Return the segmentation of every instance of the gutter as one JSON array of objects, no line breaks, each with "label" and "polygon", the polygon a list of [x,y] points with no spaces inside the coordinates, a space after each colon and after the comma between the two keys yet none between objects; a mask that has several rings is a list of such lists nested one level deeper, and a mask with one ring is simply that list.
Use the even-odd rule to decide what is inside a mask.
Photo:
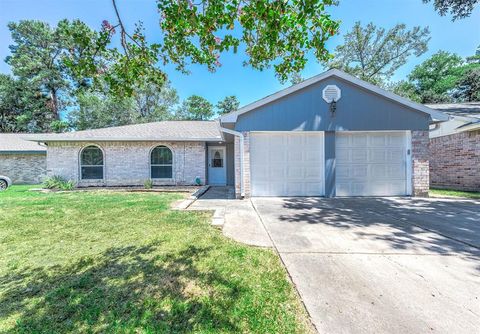
[{"label": "gutter", "polygon": [[462,132],[465,131],[472,131],[479,130],[480,128],[480,121],[472,123],[471,123],[460,126],[455,129]]},{"label": "gutter", "polygon": [[243,198],[245,197],[244,184],[244,135],[240,132],[225,128],[224,128],[220,126],[219,128],[222,132],[230,134],[239,137],[240,143],[240,148],[239,146],[240,152],[240,187],[241,197]]}]

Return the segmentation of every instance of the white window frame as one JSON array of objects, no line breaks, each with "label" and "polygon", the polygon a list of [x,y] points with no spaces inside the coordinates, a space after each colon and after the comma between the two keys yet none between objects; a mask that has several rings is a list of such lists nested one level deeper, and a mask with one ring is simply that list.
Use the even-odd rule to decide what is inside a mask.
[{"label": "white window frame", "polygon": [[[99,145],[97,144],[86,144],[79,152],[79,180],[85,182],[93,181],[91,182],[100,181],[104,181],[105,179],[105,174],[106,164],[105,166],[106,157],[104,149]],[[92,146],[98,148],[102,153],[102,165],[83,165],[82,162],[82,155],[83,151],[87,148],[92,147]],[[85,167],[99,167],[101,166],[102,168],[102,178],[100,179],[84,179],[82,173],[82,168]]]},{"label": "white window frame", "polygon": [[[176,179],[174,178],[174,174],[175,156],[174,151],[170,146],[163,144],[158,144],[151,148],[148,158],[149,164],[149,176],[151,180],[174,181],[172,180]],[[151,163],[152,159],[152,154],[154,149],[158,148],[159,147],[164,147],[169,149],[172,155],[172,163],[170,164],[153,164]],[[161,167],[164,166],[171,166],[172,170],[172,177],[170,178],[153,178],[152,175],[152,167]]]}]

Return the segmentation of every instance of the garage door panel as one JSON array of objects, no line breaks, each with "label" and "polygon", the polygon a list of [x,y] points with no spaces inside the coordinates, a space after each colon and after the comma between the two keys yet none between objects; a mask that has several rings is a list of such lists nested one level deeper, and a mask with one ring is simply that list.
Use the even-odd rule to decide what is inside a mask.
[{"label": "garage door panel", "polygon": [[351,160],[353,163],[357,162],[361,162],[365,161],[368,157],[368,150],[366,149],[361,148],[353,150],[352,149],[350,156],[351,156]]},{"label": "garage door panel", "polygon": [[323,164],[323,147],[321,151],[317,150],[306,150],[302,153],[304,153],[303,158],[304,162],[308,163]]},{"label": "garage door panel", "polygon": [[279,178],[284,178],[285,176],[285,170],[281,168],[274,166],[270,166],[269,170],[268,168],[269,173],[266,174],[265,177],[268,180],[272,178],[278,179]]},{"label": "garage door panel", "polygon": [[336,196],[386,196],[405,195],[407,191],[406,186],[406,132],[363,133],[347,132],[345,133],[336,133],[336,143],[342,143],[336,146]]},{"label": "garage door panel", "polygon": [[306,132],[258,133],[252,132],[250,145],[251,187],[253,196],[322,196],[324,192],[324,145],[323,132]]},{"label": "garage door panel", "polygon": [[304,174],[304,168],[301,167],[289,166],[287,168],[286,166],[287,178],[290,180],[300,179],[304,179],[305,175]]},{"label": "garage door panel", "polygon": [[305,170],[305,175],[304,175],[308,182],[308,180],[309,180],[313,181],[318,180],[323,178],[322,172],[323,172],[321,169],[313,167],[306,167]]},{"label": "garage door panel", "polygon": [[301,161],[303,157],[302,151],[298,150],[290,149],[287,154],[287,157],[288,161],[292,162],[297,161]]}]

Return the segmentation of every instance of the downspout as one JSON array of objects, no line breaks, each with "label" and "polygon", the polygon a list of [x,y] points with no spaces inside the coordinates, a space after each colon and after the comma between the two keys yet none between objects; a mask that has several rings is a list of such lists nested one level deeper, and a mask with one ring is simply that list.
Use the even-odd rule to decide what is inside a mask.
[{"label": "downspout", "polygon": [[240,194],[243,199],[245,197],[244,186],[244,135],[240,132],[225,128],[224,128],[220,126],[220,131],[239,137],[240,149]]}]

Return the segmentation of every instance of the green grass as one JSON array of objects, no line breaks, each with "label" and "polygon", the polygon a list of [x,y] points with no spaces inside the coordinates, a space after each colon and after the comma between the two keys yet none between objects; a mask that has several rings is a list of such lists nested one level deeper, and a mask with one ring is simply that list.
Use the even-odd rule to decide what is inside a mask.
[{"label": "green grass", "polygon": [[110,192],[106,191],[57,193],[42,193],[29,191],[27,186],[15,186],[0,194],[0,332],[17,333],[274,333],[303,333],[311,331],[306,315],[274,251],[241,245],[226,238],[217,230],[209,225],[210,213],[181,212],[169,210],[171,201],[181,198],[180,194]]},{"label": "green grass", "polygon": [[443,196],[452,197],[460,197],[467,198],[480,199],[480,192],[474,192],[458,191],[452,190],[434,189],[430,189],[430,195],[434,197],[445,197]]}]

